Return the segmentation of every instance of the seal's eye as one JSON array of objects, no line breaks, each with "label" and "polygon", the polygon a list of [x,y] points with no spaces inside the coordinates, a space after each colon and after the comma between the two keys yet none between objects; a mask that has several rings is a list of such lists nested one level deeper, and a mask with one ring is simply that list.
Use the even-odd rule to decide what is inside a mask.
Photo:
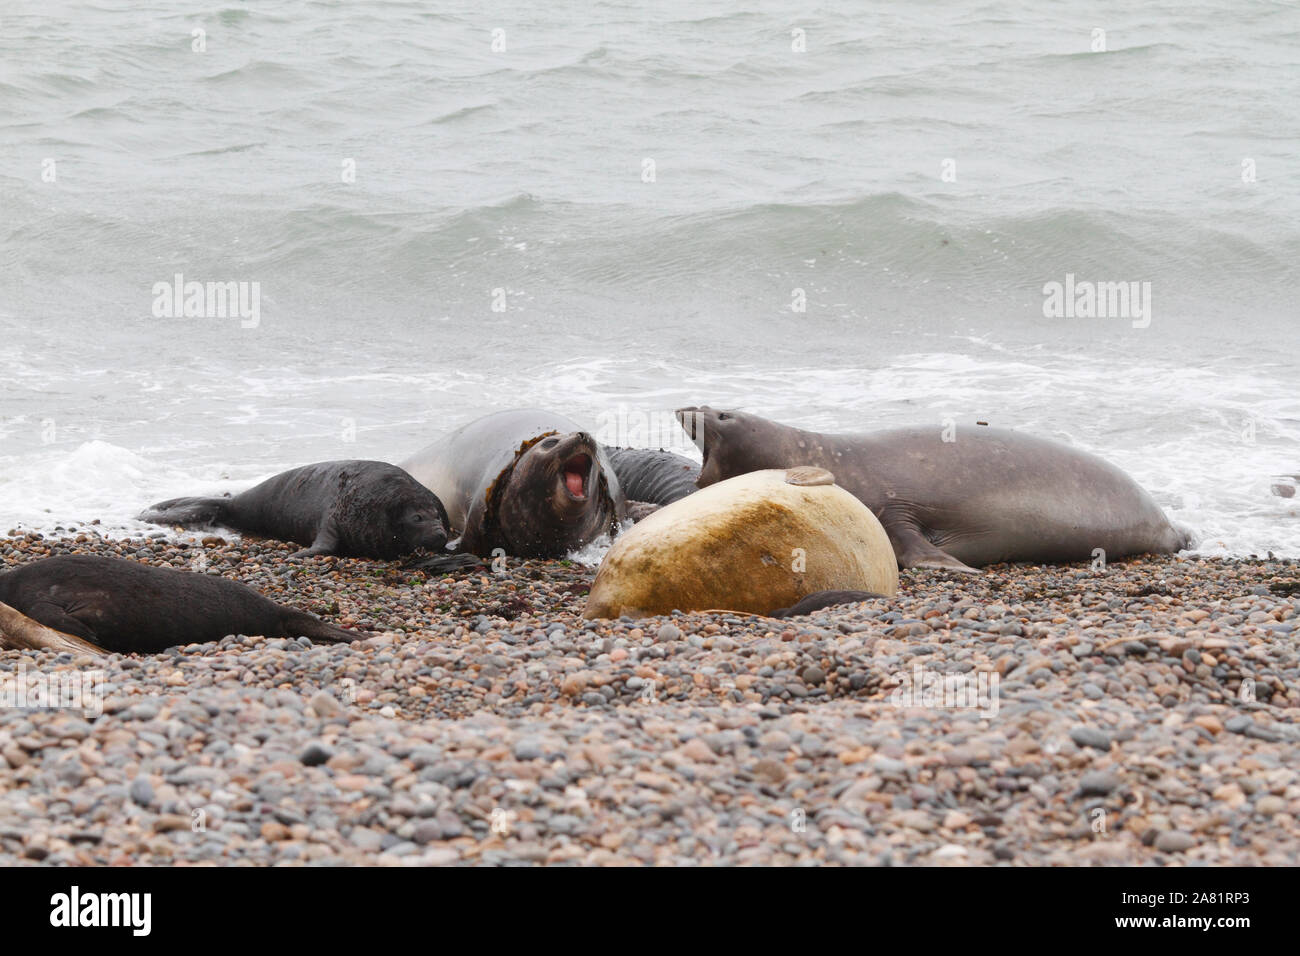
[{"label": "seal's eye", "polygon": [[718,421],[725,421],[730,420],[731,416],[727,413],[723,412],[718,414]]},{"label": "seal's eye", "polygon": [[420,523],[424,521],[424,517],[420,514],[416,514],[411,516],[411,521],[415,523]]},{"label": "seal's eye", "polygon": [[552,437],[545,439],[541,444],[542,449],[550,449],[559,444],[559,439],[556,437]]}]

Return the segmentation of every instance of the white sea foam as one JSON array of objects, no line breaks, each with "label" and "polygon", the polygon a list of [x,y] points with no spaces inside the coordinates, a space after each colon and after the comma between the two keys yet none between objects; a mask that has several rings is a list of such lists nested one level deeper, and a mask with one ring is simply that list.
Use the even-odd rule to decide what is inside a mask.
[{"label": "white sea foam", "polygon": [[90,441],[67,451],[58,449],[0,459],[0,530],[32,530],[44,533],[59,533],[57,529],[93,532],[110,537],[159,532],[160,528],[138,521],[135,516],[152,503],[173,496],[215,494],[242,490],[249,482],[216,481],[202,474],[209,469],[190,470],[153,460],[122,447],[101,441]]}]

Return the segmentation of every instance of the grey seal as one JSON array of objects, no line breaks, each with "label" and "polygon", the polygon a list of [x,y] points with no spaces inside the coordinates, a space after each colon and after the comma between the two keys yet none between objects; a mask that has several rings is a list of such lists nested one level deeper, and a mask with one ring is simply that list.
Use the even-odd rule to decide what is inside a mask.
[{"label": "grey seal", "polygon": [[701,466],[692,460],[664,449],[649,449],[607,446],[611,464],[629,501],[642,502],[659,506],[668,505],[696,491]]},{"label": "grey seal", "polygon": [[844,435],[805,431],[742,412],[703,407],[679,408],[677,419],[704,453],[700,487],[751,471],[811,464],[832,471],[838,483],[874,511],[889,535],[900,567],[928,567],[970,571],[976,566],[1007,562],[1055,563],[1088,560],[1100,551],[1108,559],[1143,553],[1173,553],[1190,545],[1187,532],[1174,527],[1149,494],[1119,468],[1081,449],[1005,429],[978,427],[963,428],[947,442],[941,429],[908,428]]}]

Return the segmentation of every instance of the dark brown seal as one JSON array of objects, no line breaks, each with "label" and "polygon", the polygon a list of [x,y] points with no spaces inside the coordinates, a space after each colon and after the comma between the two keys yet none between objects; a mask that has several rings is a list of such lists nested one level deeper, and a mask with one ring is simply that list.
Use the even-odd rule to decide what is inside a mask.
[{"label": "dark brown seal", "polygon": [[542,410],[525,409],[495,413],[470,422],[404,461],[402,466],[445,504],[451,525],[462,534],[456,549],[483,556],[497,549],[518,557],[563,557],[603,535],[612,535],[627,517],[627,502],[603,446],[567,417]]},{"label": "dark brown seal", "polygon": [[156,653],[177,645],[218,641],[231,634],[308,638],[321,643],[346,643],[368,635],[336,628],[303,611],[279,605],[245,585],[214,575],[148,566],[133,561],[87,555],[66,555],[37,560],[0,575],[0,602],[44,626],[116,653]]}]

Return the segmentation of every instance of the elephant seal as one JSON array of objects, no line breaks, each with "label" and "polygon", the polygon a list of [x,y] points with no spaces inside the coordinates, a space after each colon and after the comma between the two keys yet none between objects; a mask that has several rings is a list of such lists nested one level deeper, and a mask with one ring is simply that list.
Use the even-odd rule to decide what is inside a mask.
[{"label": "elephant seal", "polygon": [[586,618],[636,617],[682,611],[722,609],[763,614],[795,604],[813,592],[854,589],[893,595],[897,591],[898,570],[888,538],[870,509],[834,483],[832,475],[823,469],[802,467],[785,470],[762,470],[719,482],[659,510],[620,537],[606,555],[595,577],[584,612]]},{"label": "elephant seal", "polygon": [[0,602],[45,627],[115,653],[156,653],[177,645],[218,641],[231,634],[259,635],[269,637],[305,637],[322,643],[349,643],[366,635],[336,628],[303,611],[278,605],[245,585],[218,576],[145,565],[133,561],[88,555],[66,555],[39,559],[0,575]]},{"label": "elephant seal", "polygon": [[700,465],[685,457],[665,450],[617,447],[607,447],[609,459],[628,500],[663,506],[681,499],[697,490],[696,482],[701,470]]},{"label": "elephant seal", "polygon": [[1175,528],[1149,495],[1120,469],[1091,454],[1069,446],[1003,429],[970,427],[946,442],[940,429],[907,428],[851,435],[829,435],[788,427],[751,414],[705,407],[678,409],[678,420],[704,453],[701,487],[757,469],[811,465],[833,470],[839,483],[875,512],[889,536],[900,567],[925,567],[972,571],[974,566],[1006,562],[1054,563],[1091,559],[1098,548],[1109,558],[1142,553],[1172,553],[1189,546],[1188,534]]},{"label": "elephant seal", "polygon": [[438,552],[445,547],[449,534],[448,514],[436,496],[396,465],[376,461],[346,460],[313,464],[283,472],[234,497],[179,498],[161,502],[140,515],[140,519],[155,524],[207,527],[224,526],[243,533],[298,543],[307,546],[298,556],[328,555],[389,560],[420,549]]},{"label": "elephant seal", "polygon": [[445,504],[452,528],[461,532],[457,550],[484,556],[498,548],[515,557],[560,558],[605,534],[613,534],[627,516],[627,502],[604,448],[591,435],[565,416],[537,409],[523,409],[495,413],[476,419],[416,453],[401,465]]}]

